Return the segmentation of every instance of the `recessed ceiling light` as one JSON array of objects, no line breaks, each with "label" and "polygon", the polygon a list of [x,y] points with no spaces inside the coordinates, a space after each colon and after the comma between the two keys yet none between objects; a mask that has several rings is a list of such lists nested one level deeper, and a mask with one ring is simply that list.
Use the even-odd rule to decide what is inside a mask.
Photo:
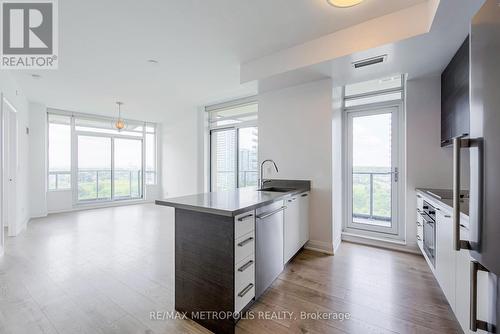
[{"label": "recessed ceiling light", "polygon": [[360,4],[363,0],[327,0],[328,3],[333,6],[342,8],[351,7]]},{"label": "recessed ceiling light", "polygon": [[153,64],[157,64],[160,62],[158,60],[152,59],[148,59],[147,62]]},{"label": "recessed ceiling light", "polygon": [[40,79],[41,77],[41,75],[37,74],[31,74],[31,77],[34,79]]}]

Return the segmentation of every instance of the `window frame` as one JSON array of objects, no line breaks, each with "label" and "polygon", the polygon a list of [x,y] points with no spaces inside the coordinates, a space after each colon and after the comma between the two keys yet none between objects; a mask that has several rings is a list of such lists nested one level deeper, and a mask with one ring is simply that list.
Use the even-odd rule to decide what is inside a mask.
[{"label": "window frame", "polygon": [[[47,152],[46,156],[47,162],[47,184],[46,188],[48,192],[65,191],[71,191],[72,195],[72,203],[73,207],[86,206],[103,203],[111,203],[123,201],[146,200],[147,186],[156,186],[158,183],[158,164],[159,160],[158,155],[158,124],[153,122],[145,121],[140,121],[125,119],[126,124],[142,126],[141,131],[131,129],[125,131],[130,132],[134,132],[141,135],[123,134],[119,132],[113,133],[105,133],[98,131],[77,130],[76,120],[87,120],[105,123],[108,122],[112,123],[116,120],[110,117],[69,112],[63,110],[51,109],[47,109]],[[114,198],[112,189],[111,199],[101,200],[100,199],[80,201],[78,199],[78,135],[111,138],[112,146],[111,166],[112,168],[112,188],[114,185],[113,177],[114,169],[114,139],[118,138],[140,140],[142,150],[141,163],[142,171],[140,196],[128,198]],[[69,117],[70,121],[69,126],[70,126],[71,156],[70,168],[71,182],[70,188],[62,189],[49,189],[50,165],[49,148],[49,140],[50,130],[49,121],[50,115],[56,115],[65,117]],[[153,135],[154,153],[154,183],[146,183],[146,134]],[[112,130],[111,125],[109,128],[96,126],[95,129],[108,129]],[[146,130],[153,127],[153,130]]]},{"label": "window frame", "polygon": [[[64,117],[68,117],[69,121],[69,124],[63,124],[69,126],[70,130],[70,141],[72,136],[72,119],[71,115],[57,113],[47,112],[46,116],[46,120],[47,124],[46,129],[47,136],[46,147],[47,151],[46,156],[46,181],[47,179],[46,190],[48,192],[55,192],[72,191],[73,187],[72,163],[72,146],[70,142],[70,168],[69,172],[70,178],[70,184],[69,188],[58,188],[58,176],[59,172],[55,172],[56,182],[56,187],[53,189],[50,188],[50,176],[55,174],[50,171],[50,154],[49,156],[50,148],[50,123],[58,124],[60,123],[50,122],[50,115],[55,115]],[[66,171],[60,174],[68,174]]]},{"label": "window frame", "polygon": [[[342,100],[342,123],[343,127],[342,136],[342,173],[344,180],[349,180],[349,142],[347,129],[349,120],[349,113],[368,111],[379,108],[398,108],[398,114],[397,126],[398,136],[398,161],[399,171],[397,211],[396,219],[397,227],[397,233],[387,233],[382,231],[378,231],[365,229],[356,229],[348,226],[347,222],[351,219],[352,209],[349,208],[350,202],[348,199],[351,195],[349,191],[349,186],[347,181],[343,183],[342,190],[345,200],[342,205],[343,211],[342,234],[349,236],[388,241],[391,242],[405,242],[406,238],[405,213],[406,215],[404,186],[406,185],[406,162],[404,158],[406,154],[406,131],[405,127],[406,121],[406,74],[401,74],[401,87],[371,91],[367,93],[345,96],[345,87],[343,87]],[[389,93],[398,91],[401,92],[401,99],[356,105],[351,107],[346,106],[346,100],[352,100]]]},{"label": "window frame", "polygon": [[218,126],[212,126],[211,113],[222,110],[230,109],[253,104],[256,104],[258,110],[258,100],[256,95],[244,98],[225,102],[205,107],[205,111],[208,115],[208,170],[208,186],[210,192],[214,191],[213,182],[213,133],[222,131],[235,130],[235,141],[236,145],[235,152],[235,163],[236,167],[235,174],[235,179],[236,189],[238,189],[240,185],[239,178],[239,129],[248,128],[256,127],[258,130],[258,112],[256,112],[257,120],[246,121],[234,124]]}]

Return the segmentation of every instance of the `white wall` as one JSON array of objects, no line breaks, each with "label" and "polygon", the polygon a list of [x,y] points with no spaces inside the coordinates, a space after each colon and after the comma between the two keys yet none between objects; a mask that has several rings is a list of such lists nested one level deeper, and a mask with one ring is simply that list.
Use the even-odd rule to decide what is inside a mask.
[{"label": "white wall", "polygon": [[32,218],[37,217],[42,217],[47,215],[47,167],[47,121],[46,106],[36,103],[29,103],[30,134],[29,138],[30,154],[30,166],[29,170],[30,190],[30,215]]},{"label": "white wall", "polygon": [[332,124],[332,157],[333,169],[332,182],[333,230],[333,241],[334,251],[340,246],[342,235],[345,199],[344,198],[344,192],[343,169],[344,165],[343,161],[343,87],[334,87],[332,93],[332,109],[333,113]]},{"label": "white wall", "polygon": [[204,192],[203,179],[202,180],[204,162],[203,155],[203,131],[199,129],[202,122],[201,113],[196,107],[178,112],[174,114],[169,114],[169,118],[162,123],[161,155],[163,168],[161,169],[162,189],[162,197],[174,197]]},{"label": "white wall", "polygon": [[259,160],[272,159],[277,163],[279,170],[277,174],[269,167],[265,172],[267,177],[283,179],[293,179],[312,180],[310,207],[310,238],[309,247],[320,249],[327,252],[333,252],[332,208],[332,81],[327,79],[283,89],[259,94],[259,116],[258,120],[259,134]]},{"label": "white wall", "polygon": [[0,90],[12,105],[17,109],[18,131],[18,153],[17,189],[16,200],[17,204],[16,213],[16,221],[13,229],[9,231],[11,235],[16,235],[22,232],[25,228],[30,216],[29,191],[29,138],[26,130],[29,126],[29,120],[28,101],[15,81],[9,73],[5,71],[0,71]]},{"label": "white wall", "polygon": [[[452,189],[452,148],[440,148],[441,136],[440,138],[441,128],[440,116],[441,108],[441,84],[440,77],[409,80],[407,84],[407,184],[406,214],[407,238],[407,247],[416,248],[416,197],[415,188],[429,188]],[[468,189],[469,181],[469,161],[467,152],[463,150],[462,175],[463,189]]]}]

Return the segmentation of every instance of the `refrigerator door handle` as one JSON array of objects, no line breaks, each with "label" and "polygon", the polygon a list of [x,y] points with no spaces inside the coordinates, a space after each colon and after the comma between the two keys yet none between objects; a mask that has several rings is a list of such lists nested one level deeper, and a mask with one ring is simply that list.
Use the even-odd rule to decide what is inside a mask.
[{"label": "refrigerator door handle", "polygon": [[477,277],[478,271],[482,271],[489,272],[486,268],[476,261],[471,261],[470,269],[470,330],[473,332],[477,332],[478,329],[482,330],[487,332],[496,333],[496,326],[485,321],[477,319]]},{"label": "refrigerator door handle", "polygon": [[453,138],[453,211],[452,218],[453,216],[454,236],[454,248],[456,251],[460,251],[460,249],[471,249],[470,242],[460,239],[460,193],[461,155],[461,148],[469,148],[471,145],[471,139],[464,139],[460,136],[457,137]]}]

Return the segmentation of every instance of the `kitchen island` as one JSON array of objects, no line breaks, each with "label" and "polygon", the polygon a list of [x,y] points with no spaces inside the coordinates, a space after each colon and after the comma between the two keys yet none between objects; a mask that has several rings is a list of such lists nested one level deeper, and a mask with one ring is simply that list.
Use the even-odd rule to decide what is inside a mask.
[{"label": "kitchen island", "polygon": [[310,181],[271,180],[262,191],[252,187],[227,191],[199,194],[156,201],[156,204],[175,208],[175,309],[190,318],[216,333],[234,333],[235,326],[240,317],[265,290],[283,269],[284,264],[308,241],[308,208]]}]

